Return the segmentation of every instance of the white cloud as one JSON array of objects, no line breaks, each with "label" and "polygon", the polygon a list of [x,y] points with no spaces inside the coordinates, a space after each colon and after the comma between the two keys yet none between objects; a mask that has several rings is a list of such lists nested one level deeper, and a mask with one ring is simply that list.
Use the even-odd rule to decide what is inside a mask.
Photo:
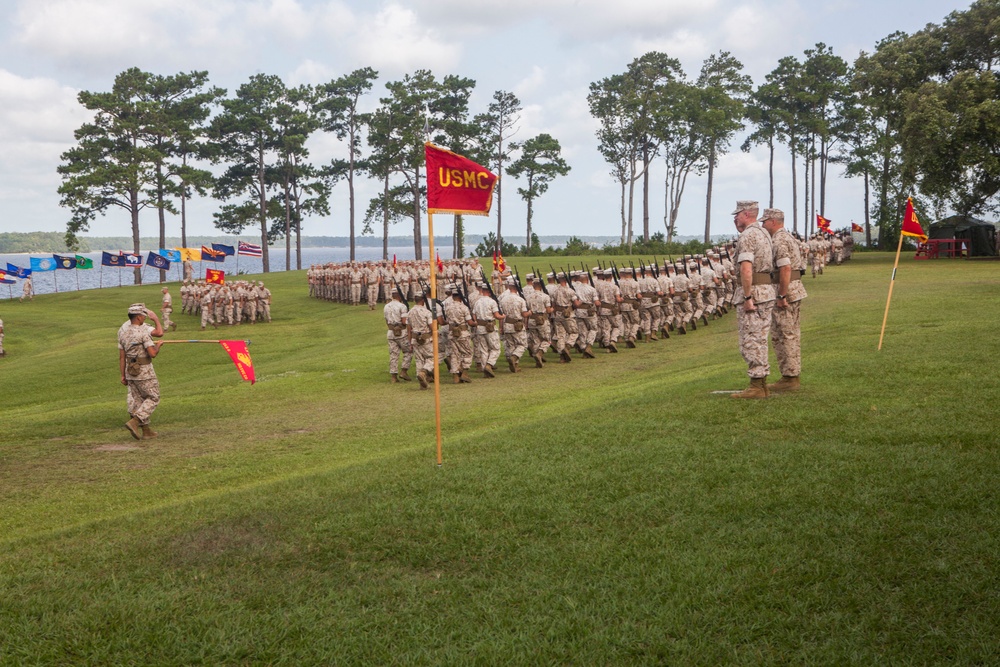
[{"label": "white cloud", "polygon": [[387,5],[375,14],[360,18],[355,34],[350,39],[350,51],[357,61],[381,71],[386,70],[392,73],[410,72],[420,67],[450,72],[461,54],[461,46],[454,41],[448,39],[437,30],[423,25],[415,12],[394,3]]}]

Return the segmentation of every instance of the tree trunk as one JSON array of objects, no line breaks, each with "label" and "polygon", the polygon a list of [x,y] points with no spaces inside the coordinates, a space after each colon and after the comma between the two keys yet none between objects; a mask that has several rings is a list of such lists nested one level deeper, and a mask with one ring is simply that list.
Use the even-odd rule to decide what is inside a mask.
[{"label": "tree trunk", "polygon": [[811,200],[814,212],[814,215],[810,218],[814,223],[816,219],[815,212],[817,207],[816,204],[816,163],[815,140],[815,134],[813,134],[812,141],[811,164],[810,168],[811,180]]},{"label": "tree trunk", "polygon": [[704,244],[710,244],[712,192],[713,188],[714,167],[716,147],[714,141],[712,141],[710,147],[707,178],[706,211],[705,225]]},{"label": "tree trunk", "polygon": [[865,217],[865,224],[866,246],[871,247],[870,203],[870,181],[867,167],[864,171],[864,195]]},{"label": "tree trunk", "polygon": [[354,132],[352,131],[349,137],[349,162],[348,179],[349,201],[349,210],[350,260],[355,262],[355,254],[356,250],[355,239],[355,202],[354,179],[355,162],[354,147]]},{"label": "tree trunk", "polygon": [[291,270],[291,219],[290,184],[288,175],[286,174],[284,187],[285,193],[285,229],[286,251],[286,271]]},{"label": "tree trunk", "polygon": [[[804,202],[804,229],[808,232],[814,219],[810,217],[810,203],[809,176],[810,156],[808,152],[803,156],[804,172],[803,188]],[[797,228],[792,230],[797,232]]]},{"label": "tree trunk", "polygon": [[769,207],[774,209],[774,157],[775,153],[773,137],[769,137],[768,141],[769,151]]},{"label": "tree trunk", "polygon": [[[502,246],[502,187],[503,179],[502,175],[503,155],[503,147],[502,130],[498,141],[497,180],[496,184],[497,222],[497,230],[494,250],[499,251]],[[502,126],[502,120],[500,124]]]},{"label": "tree trunk", "polygon": [[[792,203],[793,219],[793,230],[797,231],[798,227],[797,212],[798,212],[797,189],[797,176],[796,153],[794,145],[794,134],[790,138],[790,143],[792,163],[792,179],[793,199]],[[803,228],[808,230],[808,225]]]},{"label": "tree trunk", "polygon": [[258,150],[258,176],[260,219],[261,237],[262,257],[263,273],[269,273],[269,253],[267,231],[267,219],[265,179],[264,162],[264,150],[262,145]]},{"label": "tree trunk", "polygon": [[[138,189],[133,189],[130,193],[130,206],[132,230],[133,251],[137,256],[141,251],[140,245],[139,224],[139,216]],[[138,285],[142,284],[142,279],[141,266],[137,266],[133,269],[134,273],[134,284]]]},{"label": "tree trunk", "polygon": [[[163,186],[162,173],[161,167],[158,166],[157,201],[159,229],[159,248],[165,248],[165,195]],[[159,282],[162,283],[166,281],[167,275],[165,269],[159,269]]]},{"label": "tree trunk", "polygon": [[[187,184],[182,179],[181,188],[181,246],[187,248],[186,231],[186,200]],[[182,156],[182,166],[186,169],[187,162],[186,161],[187,155],[185,152]]]},{"label": "tree trunk", "polygon": [[388,261],[388,247],[389,225],[389,177],[387,173],[384,177],[383,202],[383,260]]},{"label": "tree trunk", "polygon": [[827,147],[827,140],[823,136],[821,143],[820,166],[820,214],[825,217],[825,207],[826,183],[828,162]]},{"label": "tree trunk", "polygon": [[[649,168],[650,160],[648,144],[644,144],[643,149],[643,162],[644,166],[643,177],[643,233],[644,239],[648,241],[649,233],[649,198],[650,194],[649,177]],[[631,249],[631,226],[630,224],[629,245]]]}]

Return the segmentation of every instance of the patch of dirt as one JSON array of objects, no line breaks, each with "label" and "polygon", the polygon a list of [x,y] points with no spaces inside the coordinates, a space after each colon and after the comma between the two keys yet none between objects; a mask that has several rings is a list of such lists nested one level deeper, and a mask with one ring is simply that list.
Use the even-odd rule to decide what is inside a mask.
[{"label": "patch of dirt", "polygon": [[101,445],[94,448],[94,451],[131,451],[140,450],[141,447],[133,445],[108,444],[106,445]]}]

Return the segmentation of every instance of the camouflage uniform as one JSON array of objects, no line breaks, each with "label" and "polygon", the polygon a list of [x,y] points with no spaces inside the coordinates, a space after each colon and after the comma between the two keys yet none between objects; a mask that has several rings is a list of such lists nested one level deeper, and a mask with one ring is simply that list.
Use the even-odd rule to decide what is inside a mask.
[{"label": "camouflage uniform", "polygon": [[616,343],[620,333],[620,325],[618,319],[620,307],[621,292],[619,287],[614,283],[610,274],[606,271],[603,279],[598,281],[595,287],[600,304],[598,315],[599,334],[603,345],[611,352],[616,351]]},{"label": "camouflage uniform", "polygon": [[384,306],[384,317],[387,327],[387,340],[389,351],[389,371],[391,375],[397,375],[399,367],[399,359],[401,352],[403,356],[402,370],[407,371],[410,367],[413,354],[409,344],[408,335],[406,330],[407,308],[401,301],[392,300]]},{"label": "camouflage uniform", "polygon": [[161,316],[161,324],[164,329],[168,328],[174,323],[169,319],[173,311],[172,306],[172,298],[168,290],[162,293]]},{"label": "camouflage uniform", "polygon": [[479,299],[473,304],[472,313],[473,317],[477,322],[474,345],[477,361],[482,367],[487,377],[491,377],[500,353],[500,335],[496,314],[499,310],[499,304],[490,297],[481,294]]},{"label": "camouflage uniform", "polygon": [[639,328],[639,318],[638,307],[640,302],[637,296],[639,292],[639,286],[630,270],[622,271],[619,281],[619,285],[623,302],[620,309],[623,322],[623,334],[629,347],[633,347]]},{"label": "camouflage uniform", "polygon": [[751,293],[756,310],[751,312],[745,310],[746,302],[741,283],[737,282],[735,298],[737,309],[740,351],[748,366],[748,376],[753,379],[766,378],[770,371],[768,357],[768,337],[775,294],[770,275],[773,270],[773,254],[769,234],[757,223],[747,226],[737,239],[737,263],[751,262],[752,266],[753,280]]},{"label": "camouflage uniform", "polygon": [[118,330],[118,349],[124,351],[128,370],[125,377],[128,389],[127,406],[129,414],[138,420],[140,425],[148,426],[150,418],[160,399],[159,383],[146,348],[154,346],[151,334],[154,328],[146,324],[134,325],[128,319]]},{"label": "camouflage uniform", "polygon": [[801,300],[807,296],[801,277],[801,259],[798,243],[786,229],[780,228],[771,236],[775,270],[774,290],[779,289],[777,272],[784,266],[791,266],[791,276],[786,297],[787,307],[775,306],[772,313],[770,333],[782,377],[797,378],[801,372],[801,359],[800,310]]},{"label": "camouflage uniform", "polygon": [[572,286],[581,304],[575,311],[578,333],[577,347],[586,357],[592,357],[592,346],[596,341],[599,330],[598,315],[598,309],[599,301],[596,288],[587,282],[587,276],[584,272]]},{"label": "camouflage uniform", "polygon": [[472,317],[469,309],[457,298],[453,298],[445,303],[444,314],[449,326],[450,350],[449,365],[451,374],[456,375],[464,374],[471,366],[473,361],[473,354],[469,321]]},{"label": "camouflage uniform", "polygon": [[537,287],[525,292],[525,299],[527,307],[531,314],[528,323],[528,347],[531,354],[536,360],[536,365],[540,366],[542,356],[551,343],[551,333],[549,316],[552,306],[551,298],[541,287],[540,283],[536,283]]},{"label": "camouflage uniform", "polygon": [[425,387],[427,373],[433,377],[434,368],[433,359],[433,334],[432,330],[433,318],[430,310],[418,302],[407,314],[407,327],[409,331],[409,342],[415,359],[419,380],[424,373],[424,378],[421,382],[421,388]]},{"label": "camouflage uniform", "polygon": [[575,346],[579,333],[574,315],[574,302],[578,301],[577,294],[566,284],[559,284],[550,293],[555,314],[555,328],[553,339],[555,351],[561,355],[564,361],[569,361],[568,348]]},{"label": "camouflage uniform", "polygon": [[528,336],[525,325],[525,313],[528,309],[525,299],[515,292],[508,290],[500,298],[501,311],[505,316],[503,328],[504,351],[511,372],[519,372],[518,363],[527,348]]}]

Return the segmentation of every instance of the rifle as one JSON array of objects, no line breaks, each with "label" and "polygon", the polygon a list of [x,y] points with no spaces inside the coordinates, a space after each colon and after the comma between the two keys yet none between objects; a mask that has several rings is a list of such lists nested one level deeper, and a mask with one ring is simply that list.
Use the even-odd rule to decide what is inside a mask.
[{"label": "rifle", "polygon": [[444,303],[437,298],[431,296],[430,286],[423,282],[422,280],[418,279],[420,285],[424,292],[426,300],[430,305],[431,314],[434,319],[438,317],[435,311],[434,301],[441,307],[443,313]]},{"label": "rifle", "polygon": [[525,299],[519,275],[517,274],[512,274],[513,279],[514,278],[518,293],[522,299]]},{"label": "rifle", "polygon": [[660,272],[658,263],[658,259],[654,253],[654,277],[658,279],[660,276]]},{"label": "rifle", "polygon": [[499,301],[492,288],[490,281],[486,279],[485,272],[480,265],[481,274],[483,278],[483,282],[487,285],[488,290],[491,297],[495,302],[497,306],[497,311],[500,312],[501,311]]},{"label": "rifle", "polygon": [[619,275],[615,262],[611,261],[612,274],[615,284],[620,287]]},{"label": "rifle", "polygon": [[462,285],[463,287],[459,287],[456,283],[456,288],[460,297],[462,301],[470,311],[470,317],[471,315],[471,306],[468,299],[466,295],[466,290],[462,288],[464,287],[467,288],[465,281],[463,277]]},{"label": "rifle", "polygon": [[394,277],[393,278],[393,283],[395,287],[398,291],[401,297],[402,301],[409,311],[409,304],[405,294]]}]

